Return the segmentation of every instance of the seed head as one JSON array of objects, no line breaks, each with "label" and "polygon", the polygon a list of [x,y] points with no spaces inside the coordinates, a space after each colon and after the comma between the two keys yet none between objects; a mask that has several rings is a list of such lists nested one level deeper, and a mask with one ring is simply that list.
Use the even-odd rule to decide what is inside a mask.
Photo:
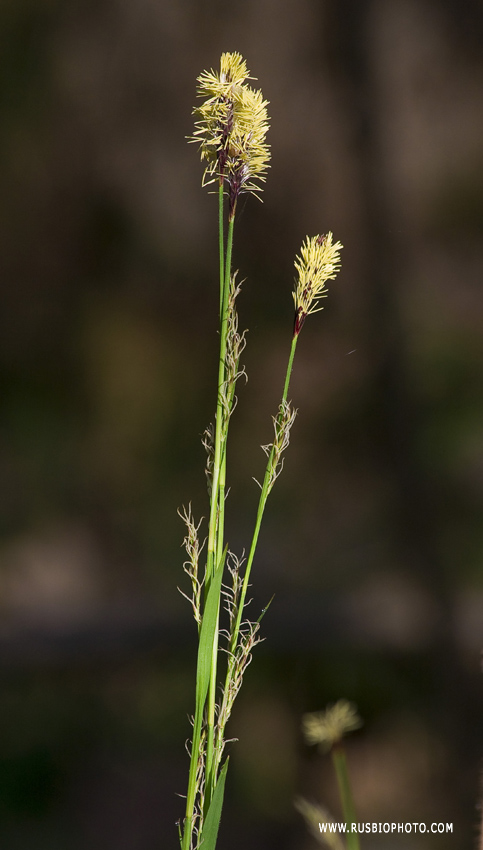
[{"label": "seed head", "polygon": [[302,725],[305,740],[310,744],[319,744],[321,748],[327,751],[341,740],[347,732],[360,728],[362,721],[358,714],[356,706],[346,700],[341,699],[324,711],[304,714]]},{"label": "seed head", "polygon": [[301,248],[300,256],[296,257],[294,264],[298,274],[298,278],[293,294],[296,312],[294,332],[296,336],[300,331],[307,315],[323,309],[319,304],[319,300],[327,295],[326,284],[328,280],[334,280],[340,268],[340,251],[343,247],[340,242],[333,243],[333,237],[331,232],[324,236],[307,237]]}]

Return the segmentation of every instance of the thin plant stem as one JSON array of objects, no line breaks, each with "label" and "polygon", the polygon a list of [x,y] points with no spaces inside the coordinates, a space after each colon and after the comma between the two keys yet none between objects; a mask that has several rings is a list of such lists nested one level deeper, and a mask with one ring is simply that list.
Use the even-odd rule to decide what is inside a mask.
[{"label": "thin plant stem", "polygon": [[[261,524],[266,503],[268,498],[275,451],[274,446],[272,446],[267,463],[264,479],[261,490],[255,525],[239,600],[234,627],[232,631],[229,651],[232,660],[238,644],[239,634],[251,570],[256,550]],[[285,404],[287,399],[296,348],[298,338],[298,334],[294,334],[292,340],[285,378],[281,405]],[[219,751],[215,758],[215,771],[219,765],[221,749],[224,737],[224,733],[227,717],[223,723],[220,717],[216,743]],[[224,689],[224,693],[227,693],[230,686],[230,678],[233,672],[233,665],[229,660]],[[277,424],[280,425],[280,415],[277,419]]]},{"label": "thin plant stem", "polygon": [[[220,287],[220,324],[223,320],[224,312],[227,308],[230,288],[230,282],[231,268],[225,268],[224,233],[224,196],[223,189],[224,185],[222,176],[221,175],[219,186],[219,265]],[[227,434],[224,434],[224,441],[225,447],[222,446],[219,481],[217,539],[215,546],[217,558],[223,550],[224,528],[224,494],[226,479],[226,440]],[[218,394],[220,394],[220,382],[218,388]],[[231,233],[231,242],[233,238],[233,230]],[[225,354],[226,352],[226,336],[225,338]],[[231,265],[231,250],[230,252],[230,267]],[[223,377],[226,378],[226,369]],[[228,315],[226,315],[226,321],[228,321]]]},{"label": "thin plant stem", "polygon": [[186,803],[186,812],[183,827],[183,833],[181,846],[181,850],[189,850],[191,842],[193,820],[196,791],[196,778],[198,763],[198,754],[201,738],[201,722],[202,718],[196,714],[194,721],[190,765]]},{"label": "thin plant stem", "polygon": [[342,746],[336,744],[332,750],[332,759],[336,773],[339,792],[344,816],[347,827],[347,844],[348,850],[360,850],[359,838],[356,832],[352,832],[351,825],[357,822],[357,818],[350,783],[345,752]]},{"label": "thin plant stem", "polygon": [[223,176],[220,175],[219,185],[218,202],[219,243],[219,259],[220,281],[220,323],[222,320],[225,273],[224,262],[224,183]]},{"label": "thin plant stem", "polygon": [[[227,284],[226,275],[223,290],[223,299],[220,335],[220,348],[216,418],[213,471],[207,554],[207,590],[213,574],[217,523],[218,516],[220,473],[222,461],[223,444],[225,440],[224,427],[224,408],[222,395],[224,391],[226,347],[228,316],[229,280]],[[231,268],[231,260],[233,240],[234,217],[229,222],[227,239],[226,268]]]},{"label": "thin plant stem", "polygon": [[[229,221],[228,228],[223,290],[222,319],[220,345],[220,358],[218,384],[218,394],[215,439],[215,456],[207,558],[210,558],[210,548],[216,564],[223,550],[226,465],[226,445],[228,432],[229,414],[224,404],[223,393],[226,397],[226,343],[228,319],[228,309],[231,273],[231,265],[234,225],[234,212]],[[218,646],[218,620],[212,650],[210,681],[207,702],[207,722],[205,812],[208,810],[216,782],[216,767],[214,763],[214,747]],[[221,279],[221,251],[220,253],[220,281]],[[215,475],[217,471],[217,477],[215,490]],[[207,575],[210,574],[207,561]]]},{"label": "thin plant stem", "polygon": [[[222,307],[225,324],[224,357],[223,355],[224,379],[226,379],[225,357],[226,353],[226,335],[229,316],[228,309],[231,281],[231,270],[235,209],[228,225],[228,234],[226,256],[225,260],[223,247],[223,224],[221,220],[219,237],[220,245],[220,294],[222,290]],[[217,560],[221,555],[224,545],[225,486],[226,482],[226,451],[228,432],[229,410],[225,410],[225,420],[222,439],[218,493],[218,515],[216,549]],[[233,395],[230,399],[227,392],[226,401],[230,408],[233,401]],[[220,220],[223,213],[223,202],[220,193]],[[218,393],[222,393],[222,386],[219,382]]]},{"label": "thin plant stem", "polygon": [[[269,493],[269,488],[275,449],[273,444],[267,464],[258,505],[256,520],[241,591],[236,620],[231,642],[230,651],[234,652],[236,648],[251,570],[256,550],[263,515]],[[285,379],[281,405],[286,402],[289,388],[298,335],[294,334],[292,341]]]},{"label": "thin plant stem", "polygon": [[[231,281],[231,270],[234,226],[236,205],[229,222],[226,258],[225,262],[223,247],[223,226],[221,222],[219,235],[220,247],[220,287],[223,291],[222,307],[226,323],[225,332],[225,341],[224,350],[226,356],[226,333],[229,316],[228,309]],[[225,424],[221,454],[218,494],[218,519],[216,549],[217,560],[221,555],[224,547],[224,526],[226,471],[226,450],[228,434],[229,410],[225,410]],[[230,410],[233,402],[233,394],[229,397],[227,393],[226,400]],[[220,193],[220,218],[223,212],[223,202]],[[222,387],[219,383],[219,395]],[[224,376],[226,379],[226,369],[224,369]]]}]

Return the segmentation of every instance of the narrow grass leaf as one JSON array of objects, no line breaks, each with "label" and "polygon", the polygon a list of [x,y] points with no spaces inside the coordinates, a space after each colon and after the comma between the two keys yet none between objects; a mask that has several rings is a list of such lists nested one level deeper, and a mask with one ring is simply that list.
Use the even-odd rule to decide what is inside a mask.
[{"label": "narrow grass leaf", "polygon": [[211,804],[204,822],[200,845],[201,850],[215,850],[222,809],[223,803],[225,782],[229,759],[227,758],[223,767],[216,785]]},{"label": "narrow grass leaf", "polygon": [[261,621],[264,616],[268,610],[274,598],[275,594],[273,594],[271,598],[267,604],[262,610],[262,611],[259,617],[255,623],[260,624]]},{"label": "narrow grass leaf", "polygon": [[196,697],[196,717],[201,717],[209,686],[212,659],[213,645],[217,623],[221,585],[224,565],[227,551],[226,547],[212,578],[209,590],[206,599],[199,638],[199,642],[197,666]]}]

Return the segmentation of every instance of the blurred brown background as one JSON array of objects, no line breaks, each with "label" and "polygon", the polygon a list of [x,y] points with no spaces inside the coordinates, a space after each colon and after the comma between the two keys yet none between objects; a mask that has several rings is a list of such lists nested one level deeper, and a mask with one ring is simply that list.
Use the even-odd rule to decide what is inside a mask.
[{"label": "blurred brown background", "polygon": [[240,323],[250,329],[245,361],[249,377],[233,421],[228,531],[235,552],[248,544],[263,464],[259,444],[269,441],[291,335],[293,260],[305,235],[331,230],[344,243],[343,268],[321,313],[307,321],[300,342],[290,395],[299,410],[285,469],[270,501],[253,578],[253,616],[275,595],[231,725],[234,745],[219,849],[305,850],[315,847],[292,803],[297,793],[325,803],[340,817],[329,763],[303,746],[300,716],[342,696],[356,701],[366,724],[349,742],[349,756],[361,821],[454,821],[454,836],[365,837],[363,850],[421,850],[474,847],[483,734],[479,653],[483,645],[483,392],[483,153],[483,8],[477,0],[250,0],[244,3],[185,0],[4,0],[0,7],[0,384],[0,842],[3,850],[151,850],[174,847],[189,763],[183,749],[194,698],[195,628],[175,585],[185,586],[178,507],[191,501],[197,517],[207,511],[200,436],[213,414],[216,358],[217,266],[216,198],[200,188],[202,170],[195,147],[189,145],[197,74],[218,64],[222,50],[241,51],[270,102],[272,163],[262,204],[249,197],[238,219],[234,262],[245,279]]}]

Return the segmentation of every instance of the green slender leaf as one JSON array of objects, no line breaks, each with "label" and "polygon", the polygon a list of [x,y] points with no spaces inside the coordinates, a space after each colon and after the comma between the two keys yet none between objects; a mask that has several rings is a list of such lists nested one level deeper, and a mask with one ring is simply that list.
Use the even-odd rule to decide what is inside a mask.
[{"label": "green slender leaf", "polygon": [[200,846],[201,850],[215,850],[222,810],[223,803],[225,782],[229,759],[227,758],[221,772],[216,785],[211,804],[205,819],[201,837]]},{"label": "green slender leaf", "polygon": [[201,717],[209,686],[212,658],[213,645],[218,615],[221,584],[227,549],[226,547],[212,578],[206,599],[199,638],[196,686],[196,717]]}]

